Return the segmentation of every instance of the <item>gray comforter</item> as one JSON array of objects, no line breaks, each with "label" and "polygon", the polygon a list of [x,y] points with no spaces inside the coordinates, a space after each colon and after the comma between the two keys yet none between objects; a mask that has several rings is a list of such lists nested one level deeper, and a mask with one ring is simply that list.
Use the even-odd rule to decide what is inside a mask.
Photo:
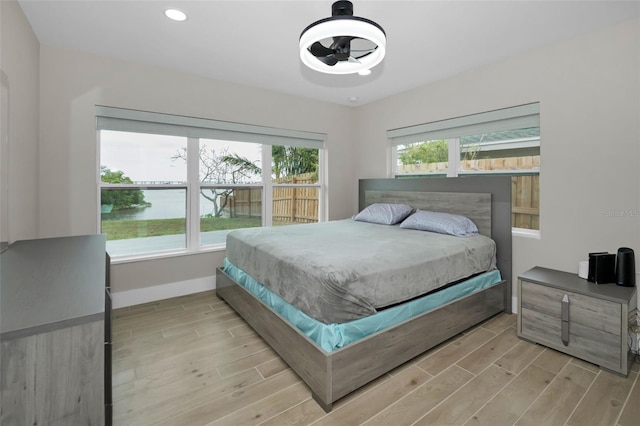
[{"label": "gray comforter", "polygon": [[313,224],[234,230],[227,235],[227,259],[300,310],[323,323],[342,323],[370,315],[385,307],[417,297],[455,281],[495,268],[495,242],[483,235],[465,238],[354,221],[350,219]]}]

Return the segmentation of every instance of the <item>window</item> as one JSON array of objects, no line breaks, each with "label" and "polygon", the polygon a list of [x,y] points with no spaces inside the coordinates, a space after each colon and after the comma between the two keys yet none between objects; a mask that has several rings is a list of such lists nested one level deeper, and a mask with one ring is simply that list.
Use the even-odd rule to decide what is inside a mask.
[{"label": "window", "polygon": [[325,135],[320,134],[269,128],[97,106],[100,165],[98,184],[100,191],[100,230],[107,235],[107,249],[114,258],[195,250],[208,247],[224,247],[227,233],[232,229],[322,221],[324,190],[320,173]]},{"label": "window", "polygon": [[318,149],[290,146],[273,146],[271,150],[272,166],[272,173],[271,177],[273,202],[272,215],[274,225],[280,225],[316,222],[320,211],[319,162],[319,153]]},{"label": "window", "polygon": [[[262,172],[261,167],[262,145],[255,143],[233,142],[210,139],[199,139],[198,149],[199,215],[198,221],[200,229],[199,240],[201,246],[224,244],[227,232],[232,229],[262,226]],[[184,161],[188,160],[185,151]]]},{"label": "window", "polygon": [[430,123],[389,131],[388,136],[393,147],[392,164],[393,175],[397,177],[421,175],[426,176],[457,176],[483,174],[500,174],[512,176],[512,223],[514,228],[539,230],[539,198],[540,148],[539,105],[536,103]]}]

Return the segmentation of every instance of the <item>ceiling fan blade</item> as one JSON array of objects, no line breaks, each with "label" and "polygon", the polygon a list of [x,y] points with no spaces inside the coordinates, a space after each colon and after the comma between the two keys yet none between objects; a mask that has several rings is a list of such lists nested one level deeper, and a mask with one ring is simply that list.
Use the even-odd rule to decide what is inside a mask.
[{"label": "ceiling fan blade", "polygon": [[[354,37],[352,41],[355,41],[351,47],[350,53],[354,58],[359,59],[363,58],[371,54],[377,50],[378,46],[373,43],[369,42],[369,41],[358,37]],[[365,43],[361,42],[361,40],[367,41]]]},{"label": "ceiling fan blade", "polygon": [[328,48],[321,44],[321,43],[317,41],[311,45],[308,49],[311,54],[317,57],[325,57],[334,53],[334,49]]},{"label": "ceiling fan blade", "polygon": [[329,66],[333,66],[338,63],[338,59],[331,55],[332,56],[320,56],[316,58]]}]

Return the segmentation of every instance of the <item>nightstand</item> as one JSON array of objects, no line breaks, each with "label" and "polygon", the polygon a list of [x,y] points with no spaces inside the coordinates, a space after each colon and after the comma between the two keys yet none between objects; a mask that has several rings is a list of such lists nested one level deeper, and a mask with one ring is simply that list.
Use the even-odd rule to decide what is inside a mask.
[{"label": "nightstand", "polygon": [[517,335],[522,338],[554,349],[595,364],[610,371],[627,376],[632,358],[628,345],[628,335],[629,313],[637,307],[636,287],[621,287],[615,284],[595,284],[570,273],[535,266],[518,277],[518,298]]}]

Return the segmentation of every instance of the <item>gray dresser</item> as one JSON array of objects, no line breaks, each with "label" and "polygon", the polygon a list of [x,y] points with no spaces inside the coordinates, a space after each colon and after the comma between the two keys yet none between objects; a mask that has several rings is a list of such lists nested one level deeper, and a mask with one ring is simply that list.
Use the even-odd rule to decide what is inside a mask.
[{"label": "gray dresser", "polygon": [[518,276],[518,303],[517,332],[518,336],[585,360],[622,375],[627,375],[632,358],[629,353],[628,336],[629,314],[637,307],[636,287],[622,287],[615,284],[595,284],[570,273],[540,267],[536,267]]},{"label": "gray dresser", "polygon": [[12,244],[0,257],[0,340],[1,344],[0,373],[1,410],[0,425],[104,425],[105,325],[105,235],[92,235],[19,241]]}]

